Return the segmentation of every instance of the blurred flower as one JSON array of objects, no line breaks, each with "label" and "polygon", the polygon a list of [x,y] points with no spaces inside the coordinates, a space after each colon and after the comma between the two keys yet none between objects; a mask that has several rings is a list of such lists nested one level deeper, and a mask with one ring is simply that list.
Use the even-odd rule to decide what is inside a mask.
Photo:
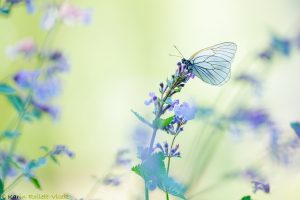
[{"label": "blurred flower", "polygon": [[259,57],[264,60],[268,60],[268,61],[272,59],[273,55],[273,53],[272,49],[269,49],[265,50],[260,53],[259,52]]},{"label": "blurred flower", "polygon": [[283,54],[283,55],[288,56],[290,54],[291,50],[291,41],[287,39],[274,36],[273,36],[271,44],[272,48],[276,51]]},{"label": "blurred flower", "polygon": [[196,112],[196,108],[193,106],[192,106],[185,102],[181,103],[183,104],[177,105],[174,107],[174,112],[177,117],[182,118],[187,121],[190,120],[194,119]]},{"label": "blurred flower", "polygon": [[52,64],[49,68],[48,66],[48,75],[52,75],[58,72],[68,72],[70,68],[70,65],[68,61],[65,56],[64,56],[62,52],[58,51],[53,51],[55,52],[51,52],[49,56],[49,60],[50,60]]},{"label": "blurred flower", "polygon": [[58,107],[51,105],[47,104],[43,104],[33,101],[32,100],[32,105],[37,108],[37,109],[49,114],[54,120],[58,120],[60,115],[60,109]]},{"label": "blurred flower", "polygon": [[151,105],[149,104],[153,103],[157,101],[157,97],[154,92],[151,92],[149,93],[150,99],[144,101],[145,106],[146,105]]},{"label": "blurred flower", "polygon": [[41,157],[36,160],[32,160],[26,164],[23,170],[23,172],[25,176],[31,178],[29,177],[34,177],[34,170],[35,170],[46,165],[47,161],[48,160],[44,157]]},{"label": "blurred flower", "polygon": [[14,45],[7,48],[6,51],[7,55],[11,58],[15,58],[20,55],[24,56],[28,58],[32,57],[33,55],[37,53],[37,47],[35,43],[32,38],[27,38]]},{"label": "blurred flower", "polygon": [[148,144],[149,140],[149,135],[148,131],[144,128],[140,127],[136,127],[133,135],[133,140],[135,144],[136,147],[144,146]]},{"label": "blurred flower", "polygon": [[[18,155],[12,155],[11,160],[17,165],[22,168],[23,167],[27,164],[27,160],[22,156]],[[13,165],[7,165],[7,168],[4,170],[6,174],[10,177],[14,177],[18,175],[17,171],[14,167]],[[0,163],[5,163],[7,159],[8,153],[6,151],[0,150]],[[3,170],[0,170],[0,177],[3,177],[2,172],[3,174]]]},{"label": "blurred flower", "polygon": [[234,112],[230,118],[233,122],[246,122],[250,124],[254,130],[255,129],[256,129],[263,125],[271,125],[272,123],[270,120],[269,115],[262,109],[252,109],[254,110],[240,108]]},{"label": "blurred flower", "polygon": [[252,182],[254,185],[253,192],[255,193],[259,190],[261,190],[266,193],[270,193],[270,185],[267,183],[265,183],[257,181],[252,181]]},{"label": "blurred flower", "polygon": [[244,74],[246,73],[242,74],[237,77],[236,76],[236,80],[241,81],[248,83],[254,88],[255,94],[260,96],[262,91],[262,85],[260,80],[252,75],[248,74]]},{"label": "blurred flower", "polygon": [[110,177],[105,177],[103,181],[104,184],[107,185],[119,186],[121,184],[121,180],[119,176],[108,176]]},{"label": "blurred flower", "polygon": [[51,153],[51,155],[56,156],[61,155],[65,155],[70,158],[73,158],[75,154],[66,147],[68,146],[62,145],[56,145],[53,149]]},{"label": "blurred flower", "polygon": [[127,166],[131,163],[131,159],[129,157],[129,150],[127,149],[121,149],[123,150],[119,150],[117,153],[116,158],[116,165],[121,166]]},{"label": "blurred flower", "polygon": [[21,70],[15,74],[13,80],[14,78],[15,83],[20,87],[25,89],[29,89],[35,86],[36,81],[40,74],[40,71],[38,70]]},{"label": "blurred flower", "polygon": [[33,99],[38,102],[43,103],[51,101],[51,100],[59,95],[61,91],[61,84],[59,79],[55,77],[51,77],[44,80],[38,81],[36,81],[36,84],[32,87],[33,93]]},{"label": "blurred flower", "polygon": [[295,132],[298,137],[300,137],[300,123],[298,122],[293,122],[290,124],[292,128]]},{"label": "blurred flower", "polygon": [[167,98],[165,102],[168,106],[168,110],[171,111],[173,110],[175,106],[179,104],[179,100],[177,99],[173,101],[172,102],[172,98],[170,97],[168,98]]},{"label": "blurred flower", "polygon": [[90,9],[82,9],[75,6],[67,2],[63,2],[61,5],[51,4],[50,3],[47,7],[46,5],[46,10],[41,24],[42,26],[45,30],[49,30],[53,28],[57,22],[61,21],[66,24],[68,25],[81,24],[89,24],[91,20],[92,16],[91,18],[92,13]]}]

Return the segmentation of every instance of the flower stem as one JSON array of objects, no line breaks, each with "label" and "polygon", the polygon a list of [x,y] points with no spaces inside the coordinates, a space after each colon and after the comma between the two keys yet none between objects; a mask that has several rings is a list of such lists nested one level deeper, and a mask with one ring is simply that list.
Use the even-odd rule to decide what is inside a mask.
[{"label": "flower stem", "polygon": [[[169,172],[171,161],[171,157],[169,154],[167,164],[167,174],[169,174]],[[178,134],[177,134],[175,135],[174,135],[170,148],[170,152],[172,150],[175,140]],[[166,200],[169,200],[169,196],[168,192],[164,192],[166,193]]]},{"label": "flower stem", "polygon": [[145,183],[145,200],[149,200],[149,191],[147,187],[146,182]]}]

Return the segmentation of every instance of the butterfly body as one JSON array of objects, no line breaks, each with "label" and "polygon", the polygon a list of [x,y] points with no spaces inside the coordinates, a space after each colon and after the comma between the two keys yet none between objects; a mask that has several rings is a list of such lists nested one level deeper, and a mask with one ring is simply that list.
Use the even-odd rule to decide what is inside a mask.
[{"label": "butterfly body", "polygon": [[234,57],[237,47],[235,43],[229,42],[225,42],[207,48],[199,51],[194,54],[188,59],[183,58],[182,63],[186,65],[187,69],[203,81],[209,84],[214,85],[222,85],[228,81],[230,77],[230,69],[231,63]]}]

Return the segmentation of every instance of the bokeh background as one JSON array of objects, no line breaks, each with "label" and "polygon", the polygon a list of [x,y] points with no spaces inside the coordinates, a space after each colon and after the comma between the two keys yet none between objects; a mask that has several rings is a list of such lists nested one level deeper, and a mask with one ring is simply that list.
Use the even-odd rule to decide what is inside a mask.
[{"label": "bokeh background", "polygon": [[[238,50],[231,69],[233,75],[240,70],[256,65],[264,67],[264,63],[252,62],[258,51],[266,47],[273,33],[288,37],[293,36],[299,32],[299,16],[300,0],[269,0],[263,1],[219,0],[150,0],[72,0],[75,4],[93,8],[93,20],[89,26],[63,27],[59,29],[51,46],[63,49],[67,54],[72,65],[70,73],[65,76],[63,94],[59,101],[63,109],[61,119],[54,123],[48,118],[43,118],[42,122],[26,125],[17,151],[27,155],[40,155],[38,148],[42,145],[65,144],[77,153],[73,160],[63,159],[59,167],[53,163],[37,172],[43,186],[43,193],[69,193],[83,198],[94,182],[90,175],[105,176],[110,167],[119,148],[133,147],[131,140],[132,135],[139,123],[130,112],[132,108],[149,117],[152,110],[143,103],[150,91],[156,91],[158,84],[175,71],[178,58],[169,56],[177,53],[172,45],[177,45],[181,52],[187,57],[199,49],[225,41],[237,42]],[[283,130],[292,135],[289,123],[300,119],[299,67],[300,53],[296,51],[287,58],[279,58],[271,64],[272,72],[264,81],[264,92],[261,102],[269,111]],[[0,17],[1,36],[0,45],[0,76],[4,77],[15,71],[17,66],[11,66],[11,61],[5,54],[6,47],[26,37],[31,37],[40,42],[46,34],[39,28],[41,13],[30,17],[22,7],[15,9],[10,18]],[[225,137],[201,184],[204,185],[217,180],[217,176],[227,169],[243,166],[255,159],[261,150],[260,140],[251,136],[238,144]],[[300,179],[299,166],[291,169],[279,167],[269,173],[273,175],[272,193],[268,195],[258,194],[254,199],[291,200],[298,200],[300,195]],[[193,159],[193,150],[189,144],[199,135],[202,124],[197,120],[188,124],[185,132],[178,140],[183,155],[189,153],[188,157],[175,161],[171,174],[184,181],[189,175],[189,171],[196,168],[186,164],[185,159]],[[183,100],[211,106],[220,91],[226,90],[230,96],[234,93],[231,82],[222,87],[215,87],[205,84],[199,80],[194,80],[184,89]],[[96,196],[102,199],[139,199],[143,194],[142,180],[129,172],[123,184],[117,188],[101,185]],[[248,183],[235,181],[223,184],[200,199],[238,199],[252,190]],[[9,119],[15,115],[4,98],[0,97],[1,108],[0,121],[1,131],[7,124]],[[31,193],[42,193],[23,180],[16,188],[16,192]],[[154,191],[152,199],[162,199],[165,195]],[[236,98],[245,98],[237,94]],[[255,98],[250,95],[247,100]],[[168,137],[160,136],[162,140]]]}]

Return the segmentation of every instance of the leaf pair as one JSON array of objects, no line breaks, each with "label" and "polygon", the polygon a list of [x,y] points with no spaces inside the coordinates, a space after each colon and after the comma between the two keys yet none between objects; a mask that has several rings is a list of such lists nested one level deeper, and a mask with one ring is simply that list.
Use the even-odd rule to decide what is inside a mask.
[{"label": "leaf pair", "polygon": [[153,190],[157,187],[161,189],[162,191],[167,192],[172,195],[179,197],[183,199],[187,199],[184,195],[186,191],[186,188],[182,185],[173,179],[174,178],[169,177],[164,163],[165,155],[164,157],[163,153],[159,152],[160,153],[155,153],[147,157],[142,163],[138,165],[133,167],[132,170],[133,171],[137,174],[143,178],[148,188],[148,189]]}]

